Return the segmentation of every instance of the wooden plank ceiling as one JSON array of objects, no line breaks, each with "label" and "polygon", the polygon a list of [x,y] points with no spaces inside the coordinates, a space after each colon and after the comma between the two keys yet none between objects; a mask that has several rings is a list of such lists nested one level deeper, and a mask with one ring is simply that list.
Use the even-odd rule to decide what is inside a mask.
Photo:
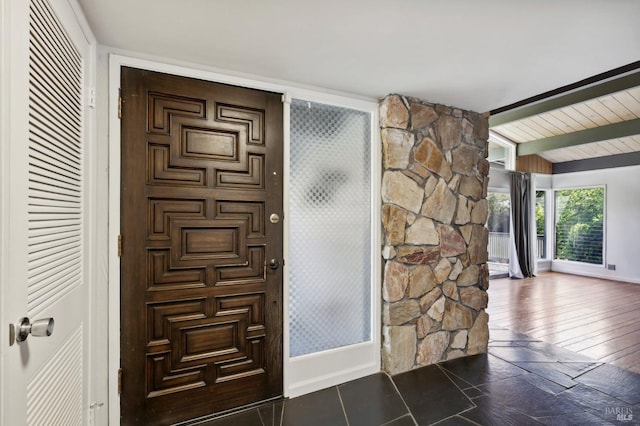
[{"label": "wooden plank ceiling", "polygon": [[[634,63],[635,70],[598,83],[526,105],[493,114],[490,119],[491,132],[517,144],[517,155],[536,154],[552,163],[558,163],[624,154],[640,152],[640,73],[637,69],[640,63]],[[601,92],[621,88],[610,93]]]}]

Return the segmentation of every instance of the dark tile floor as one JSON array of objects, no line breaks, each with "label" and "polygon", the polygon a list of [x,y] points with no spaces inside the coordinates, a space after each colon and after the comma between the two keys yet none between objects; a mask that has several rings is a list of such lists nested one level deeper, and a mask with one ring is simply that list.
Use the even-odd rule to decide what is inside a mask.
[{"label": "dark tile floor", "polygon": [[635,373],[593,360],[584,356],[503,328],[492,328],[489,353],[450,361],[418,369],[391,377],[381,373],[296,398],[277,402],[201,424],[209,426],[282,426],[345,425],[352,426],[471,425],[640,425],[640,374]]}]

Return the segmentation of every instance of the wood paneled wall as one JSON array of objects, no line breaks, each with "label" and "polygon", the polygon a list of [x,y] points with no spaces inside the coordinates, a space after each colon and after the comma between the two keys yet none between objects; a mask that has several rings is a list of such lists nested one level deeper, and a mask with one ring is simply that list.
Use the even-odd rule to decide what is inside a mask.
[{"label": "wood paneled wall", "polygon": [[537,155],[533,154],[534,155],[528,155],[516,157],[516,170],[520,172],[524,172],[546,174],[552,174],[552,163]]}]

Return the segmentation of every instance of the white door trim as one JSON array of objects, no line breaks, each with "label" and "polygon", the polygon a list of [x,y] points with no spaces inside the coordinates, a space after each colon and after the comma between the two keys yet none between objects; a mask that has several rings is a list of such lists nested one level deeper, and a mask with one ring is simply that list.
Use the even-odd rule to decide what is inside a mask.
[{"label": "white door trim", "polygon": [[370,129],[372,146],[370,151],[371,213],[370,219],[371,223],[370,245],[371,249],[371,288],[370,298],[371,316],[370,341],[360,343],[295,357],[290,357],[289,312],[289,274],[284,275],[283,292],[285,296],[284,311],[285,324],[284,331],[284,391],[286,397],[295,397],[362,377],[380,371],[381,363],[381,254],[378,250],[381,246],[380,220],[381,200],[380,190],[381,174],[381,150],[379,136],[378,102],[354,105],[350,103],[345,104],[336,99],[328,99],[324,96],[318,96],[314,93],[293,93],[285,99],[284,213],[285,217],[284,235],[285,259],[289,253],[290,237],[288,219],[290,215],[289,191],[290,175],[290,102],[294,99],[326,104],[365,111],[371,114]]},{"label": "white door trim", "polygon": [[[11,254],[21,249],[26,253],[25,247],[12,247],[9,243],[13,240],[12,233],[26,231],[26,218],[21,219],[24,223],[17,224],[12,221],[11,202],[14,198],[12,190],[23,194],[26,203],[26,188],[13,184],[11,177],[15,161],[11,161],[16,155],[16,145],[9,143],[13,140],[24,140],[28,135],[28,76],[25,72],[28,68],[28,2],[17,2],[10,0],[1,0],[0,7],[0,93],[0,173],[0,319],[2,323],[0,327],[0,376],[3,381],[10,379],[9,362],[10,353],[18,348],[9,346],[9,328],[4,319],[15,321],[24,314],[23,303],[15,303],[12,285],[15,275],[7,265],[15,265],[15,257]],[[0,387],[0,424],[9,424],[12,420],[12,404],[17,404],[26,409],[26,395],[11,395],[3,383]],[[20,155],[26,158],[26,146],[21,149]],[[22,261],[26,263],[26,256]]]},{"label": "white door trim", "polygon": [[[300,382],[292,374],[301,361],[289,359],[288,292],[288,278],[285,272],[283,287],[284,332],[283,341],[284,396],[295,396],[335,384],[337,380],[347,380],[380,371],[380,263],[380,254],[376,251],[380,246],[380,187],[380,150],[378,119],[378,102],[374,99],[366,100],[318,91],[212,71],[199,69],[195,66],[175,65],[164,59],[152,60],[112,53],[109,57],[109,109],[108,113],[109,147],[109,309],[109,375],[109,424],[118,425],[120,418],[120,403],[117,387],[120,362],[120,263],[118,255],[118,238],[120,227],[120,120],[118,116],[118,103],[121,74],[121,67],[126,66],[261,90],[283,93],[283,101],[296,98],[367,111],[372,114],[371,132],[372,136],[372,217],[371,258],[373,267],[371,273],[373,284],[371,299],[372,313],[372,342],[364,346],[371,361],[365,363],[364,368],[346,371],[340,376],[318,372],[322,376],[316,380]],[[284,255],[286,260],[289,247],[288,225],[289,147],[289,104],[285,101],[284,118],[284,190],[283,199],[285,215],[284,222]],[[343,350],[334,350],[337,355]],[[361,343],[357,348],[363,350]]]}]

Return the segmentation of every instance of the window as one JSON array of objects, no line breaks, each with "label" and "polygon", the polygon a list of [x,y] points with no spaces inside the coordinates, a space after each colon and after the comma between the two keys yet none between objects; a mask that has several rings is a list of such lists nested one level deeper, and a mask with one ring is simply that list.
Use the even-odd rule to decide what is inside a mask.
[{"label": "window", "polygon": [[603,233],[604,203],[604,187],[591,188],[556,190],[556,259],[582,262],[592,264],[603,264]]},{"label": "window", "polygon": [[536,223],[536,232],[537,236],[536,241],[537,259],[546,259],[546,245],[545,226],[546,222],[545,195],[546,195],[545,191],[536,191],[535,213]]},{"label": "window", "polygon": [[[510,196],[508,193],[494,192],[489,192],[487,197],[488,201],[488,213],[487,225],[489,232],[489,240],[488,253],[490,265],[490,271],[492,274],[494,268],[498,268],[499,264],[509,264],[509,243],[510,221]],[[505,268],[502,272],[506,272]]]},{"label": "window", "polygon": [[372,230],[371,213],[372,208],[370,166],[371,160],[371,116],[368,112],[294,99],[291,104],[290,272],[290,356],[295,357],[368,341],[372,339],[371,294],[371,234]]}]

